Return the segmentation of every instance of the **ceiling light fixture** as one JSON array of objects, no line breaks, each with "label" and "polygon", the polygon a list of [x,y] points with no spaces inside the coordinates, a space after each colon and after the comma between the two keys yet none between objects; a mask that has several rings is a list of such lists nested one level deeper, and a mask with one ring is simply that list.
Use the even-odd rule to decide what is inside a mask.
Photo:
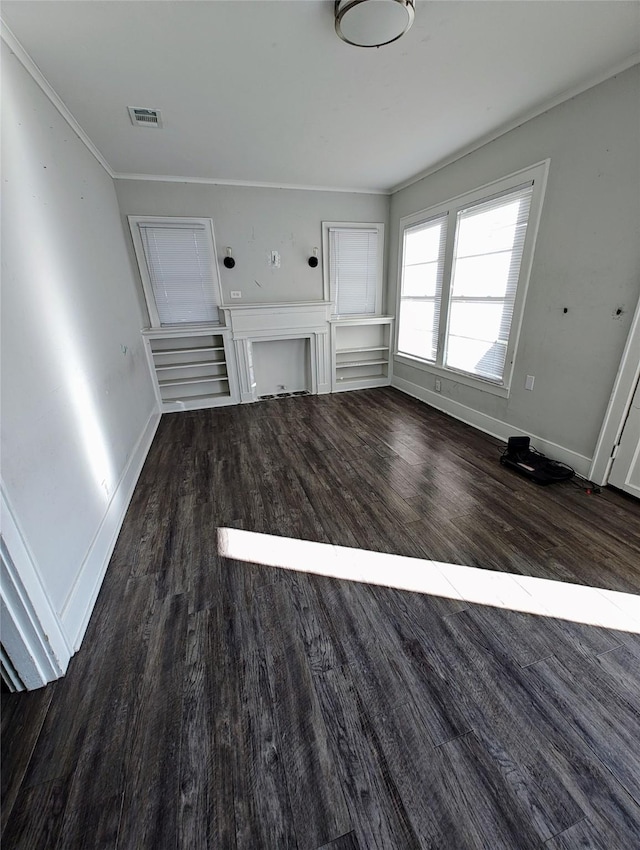
[{"label": "ceiling light fixture", "polygon": [[397,40],[411,27],[415,14],[415,0],[335,0],[335,31],[341,39],[350,44],[361,47],[379,47]]}]

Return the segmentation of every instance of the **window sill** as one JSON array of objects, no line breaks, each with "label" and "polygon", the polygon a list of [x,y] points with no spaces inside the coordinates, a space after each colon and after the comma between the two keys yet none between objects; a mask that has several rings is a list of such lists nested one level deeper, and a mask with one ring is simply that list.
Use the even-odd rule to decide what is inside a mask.
[{"label": "window sill", "polygon": [[508,398],[510,394],[510,388],[505,386],[500,386],[484,380],[430,363],[404,354],[394,353],[394,360],[399,363],[427,372],[434,375],[499,397]]}]

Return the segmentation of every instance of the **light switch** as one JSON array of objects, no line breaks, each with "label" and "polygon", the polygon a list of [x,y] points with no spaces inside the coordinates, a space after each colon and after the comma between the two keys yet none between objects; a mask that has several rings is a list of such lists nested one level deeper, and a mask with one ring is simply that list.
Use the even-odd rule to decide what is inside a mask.
[{"label": "light switch", "polygon": [[526,377],[525,384],[525,389],[531,391],[532,391],[534,387],[535,377],[531,375],[527,375]]},{"label": "light switch", "polygon": [[231,291],[230,294],[231,299],[239,299],[243,296],[242,295],[241,291]]}]

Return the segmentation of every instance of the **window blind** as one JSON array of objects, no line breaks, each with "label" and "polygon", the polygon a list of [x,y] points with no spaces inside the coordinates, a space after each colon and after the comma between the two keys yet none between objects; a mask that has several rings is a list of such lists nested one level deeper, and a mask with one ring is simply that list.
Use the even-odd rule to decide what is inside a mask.
[{"label": "window blind", "polygon": [[378,233],[377,229],[352,228],[329,228],[330,269],[331,288],[336,294],[335,309],[337,315],[374,314],[376,310],[376,292],[378,276]]},{"label": "window blind", "polygon": [[447,226],[447,214],[405,229],[404,237],[398,345],[398,351],[435,362],[437,352]]},{"label": "window blind", "polygon": [[534,185],[530,184],[458,211],[445,361],[446,366],[501,383],[504,373],[506,352],[511,326]]},{"label": "window blind", "polygon": [[139,223],[139,228],[157,310],[161,326],[185,323],[215,322],[219,321],[218,304],[213,273],[213,257],[210,236],[203,225],[194,224],[186,225],[170,224],[164,225]]}]

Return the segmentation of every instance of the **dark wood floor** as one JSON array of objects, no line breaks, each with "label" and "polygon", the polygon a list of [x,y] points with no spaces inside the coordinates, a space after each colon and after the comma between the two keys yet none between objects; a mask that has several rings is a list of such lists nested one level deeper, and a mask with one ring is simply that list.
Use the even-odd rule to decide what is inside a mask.
[{"label": "dark wood floor", "polygon": [[394,391],[386,390],[275,400],[247,406],[164,416],[145,465],[84,641],[65,678],[35,693],[3,696],[3,848],[132,848],[221,848],[324,850],[438,848],[631,850],[640,847],[640,639],[637,635],[445,599],[223,559],[217,553],[216,528],[224,526],[574,582],[634,593],[640,592],[640,505],[612,491],[590,496],[571,484],[539,488],[498,465],[498,442]]}]

